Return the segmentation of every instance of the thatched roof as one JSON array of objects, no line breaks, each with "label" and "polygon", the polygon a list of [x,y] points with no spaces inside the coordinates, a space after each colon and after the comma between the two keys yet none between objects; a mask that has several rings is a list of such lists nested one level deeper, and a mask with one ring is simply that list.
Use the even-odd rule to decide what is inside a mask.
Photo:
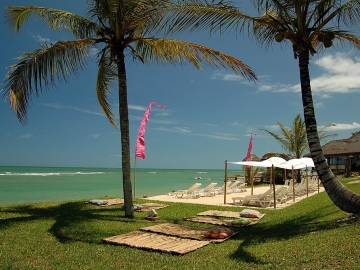
[{"label": "thatched roof", "polygon": [[289,155],[285,153],[273,152],[267,152],[269,153],[265,153],[262,157],[261,160],[265,160],[273,157],[280,157],[286,160],[289,160],[290,159]]},{"label": "thatched roof", "polygon": [[360,155],[360,130],[359,132],[353,133],[353,134],[350,138],[339,140],[334,140],[329,142],[322,146],[322,149],[325,157],[328,156],[343,156],[356,155]]},{"label": "thatched roof", "polygon": [[[255,155],[256,154],[251,153],[251,161],[261,161],[261,159]],[[245,158],[241,161],[246,161],[246,156]]]}]

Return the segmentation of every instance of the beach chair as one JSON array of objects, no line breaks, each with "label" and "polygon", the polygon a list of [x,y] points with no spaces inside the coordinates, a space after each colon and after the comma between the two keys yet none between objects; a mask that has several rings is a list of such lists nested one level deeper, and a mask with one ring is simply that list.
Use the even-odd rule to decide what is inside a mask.
[{"label": "beach chair", "polygon": [[175,196],[177,198],[198,198],[199,196],[199,195],[196,191],[201,185],[201,183],[196,183],[189,188],[190,189],[184,190],[179,190],[171,193],[171,196]]},{"label": "beach chair", "polygon": [[287,186],[283,186],[278,188],[278,189],[275,190],[275,194],[276,202],[279,203],[285,203],[288,197],[286,194],[287,194],[289,188],[288,184]]},{"label": "beach chair", "polygon": [[[216,196],[218,194],[223,194],[225,189],[225,184],[224,184],[220,187],[214,187],[213,190]],[[226,189],[227,187],[226,191],[227,189],[227,194],[231,193],[231,190],[229,188],[231,184],[231,182],[227,182],[227,186]]]},{"label": "beach chair", "polygon": [[211,196],[215,196],[215,194],[214,187],[218,184],[216,183],[212,183],[208,185],[208,186],[203,189],[199,189],[195,190],[195,194],[197,194],[199,196],[206,197]]},{"label": "beach chair", "polygon": [[269,207],[273,202],[274,201],[273,196],[273,189],[271,188],[265,192],[261,194],[255,195],[250,195],[243,197],[233,197],[233,202],[235,205],[239,205],[258,204],[263,207]]},{"label": "beach chair", "polygon": [[245,183],[241,183],[239,182],[236,186],[231,189],[232,194],[233,193],[237,193],[244,192],[247,190],[245,189],[244,188],[248,185]]}]

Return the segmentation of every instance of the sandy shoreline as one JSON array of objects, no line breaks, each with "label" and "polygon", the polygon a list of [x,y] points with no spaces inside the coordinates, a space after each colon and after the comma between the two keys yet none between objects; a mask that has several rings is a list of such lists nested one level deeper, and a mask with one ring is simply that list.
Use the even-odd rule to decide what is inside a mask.
[{"label": "sandy shoreline", "polygon": [[[149,197],[144,199],[148,200],[152,200],[164,202],[174,202],[185,203],[200,204],[222,206],[228,206],[239,207],[234,205],[232,198],[235,197],[244,197],[251,194],[251,188],[246,188],[244,192],[240,192],[236,193],[226,194],[226,198],[224,201],[224,195],[217,195],[210,197],[203,197],[192,199],[186,199],[171,197],[167,195],[162,195]],[[316,190],[315,192],[309,192],[308,197],[306,194],[302,196],[297,196],[294,203],[292,198],[287,200],[285,203],[276,205],[276,209],[281,209],[288,206],[314,195],[319,194]],[[263,193],[269,189],[269,185],[264,187],[255,187],[253,191],[253,195]],[[319,192],[323,192],[324,188],[320,186]],[[246,206],[246,207],[253,208],[251,207],[257,208],[261,208],[263,207],[250,206]],[[275,209],[271,206],[265,209]],[[241,206],[241,207],[245,207],[245,206]]]}]

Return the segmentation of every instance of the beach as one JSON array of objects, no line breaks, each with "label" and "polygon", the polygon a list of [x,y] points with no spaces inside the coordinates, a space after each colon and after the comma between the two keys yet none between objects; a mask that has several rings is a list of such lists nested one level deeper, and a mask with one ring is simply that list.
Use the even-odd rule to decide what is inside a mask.
[{"label": "beach", "polygon": [[[190,203],[193,204],[201,204],[219,206],[232,206],[237,207],[233,203],[232,197],[243,197],[251,195],[251,187],[247,187],[245,192],[239,192],[227,194],[226,195],[222,194],[207,197],[191,198],[177,198],[174,196],[169,196],[169,194],[149,197],[144,199],[165,202]],[[314,192],[309,192],[308,195],[305,194],[301,196],[296,196],[294,201],[292,198],[287,200],[286,202],[281,204],[279,203],[276,204],[276,209],[281,209],[291,205],[309,197],[318,194],[318,190]],[[254,187],[253,191],[253,195],[261,194],[269,190],[270,186],[263,186],[261,187]],[[249,205],[243,205],[250,208],[262,208],[261,206]],[[319,193],[324,192],[324,188],[320,186]],[[274,209],[273,205],[269,206],[271,207],[266,207],[266,209]],[[276,188],[278,188],[282,185],[277,185]]]},{"label": "beach", "polygon": [[[5,205],[27,203],[50,202],[85,199],[85,201],[93,199],[119,198],[123,197],[121,169],[101,168],[60,168],[56,167],[52,168],[48,167],[0,167],[0,205]],[[224,195],[219,195],[208,197],[202,197],[195,199],[178,199],[167,195],[173,190],[179,190],[186,189],[195,183],[202,183],[201,188],[204,188],[211,183],[217,183],[217,187],[223,185],[224,181],[224,170],[208,169],[137,169],[136,174],[136,183],[133,182],[133,191],[135,191],[135,198],[140,198],[147,197],[148,200],[154,200],[166,202],[174,202],[202,204],[224,206],[233,206],[233,197],[246,196],[251,194],[250,187],[246,188],[246,192],[226,194],[226,203],[224,203]],[[254,186],[254,194],[259,194],[265,192],[270,186],[258,187]],[[285,204],[277,204],[278,209],[293,204],[292,200],[288,200]],[[243,172],[240,170],[229,170],[229,175],[235,174],[239,175]],[[306,196],[296,197],[295,203],[307,197]],[[318,193],[309,193],[310,196]]]},{"label": "beach", "polygon": [[[93,168],[71,167],[48,167],[0,166],[0,205],[46,202],[53,202],[84,199],[84,200],[123,197],[122,169],[116,168]],[[136,182],[134,175],[134,170],[132,170],[132,181],[135,198],[141,198],[145,195],[150,197],[168,193],[172,191],[187,188],[198,181],[204,187],[210,183],[215,182],[219,186],[223,184],[224,180],[224,169],[150,169],[136,168]],[[240,166],[234,166],[234,170],[229,169],[229,174],[242,174],[242,170]]]}]

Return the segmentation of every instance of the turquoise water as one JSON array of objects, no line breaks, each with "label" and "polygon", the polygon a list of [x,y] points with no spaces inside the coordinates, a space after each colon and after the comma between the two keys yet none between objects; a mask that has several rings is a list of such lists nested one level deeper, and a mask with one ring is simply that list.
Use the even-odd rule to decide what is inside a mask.
[{"label": "turquoise water", "polygon": [[[51,202],[82,199],[86,200],[106,197],[123,197],[122,178],[122,169],[92,168],[26,167],[0,167],[0,205],[40,202]],[[210,183],[215,182],[222,186],[224,180],[225,170],[177,169],[141,169],[137,168],[135,173],[136,177],[135,186],[135,196],[139,198],[145,195],[152,196],[166,194],[173,190],[186,189],[196,182],[202,183],[204,187]],[[242,174],[241,168],[238,170],[228,170],[228,175],[237,174]],[[134,170],[132,170],[132,182],[134,191]]]}]

